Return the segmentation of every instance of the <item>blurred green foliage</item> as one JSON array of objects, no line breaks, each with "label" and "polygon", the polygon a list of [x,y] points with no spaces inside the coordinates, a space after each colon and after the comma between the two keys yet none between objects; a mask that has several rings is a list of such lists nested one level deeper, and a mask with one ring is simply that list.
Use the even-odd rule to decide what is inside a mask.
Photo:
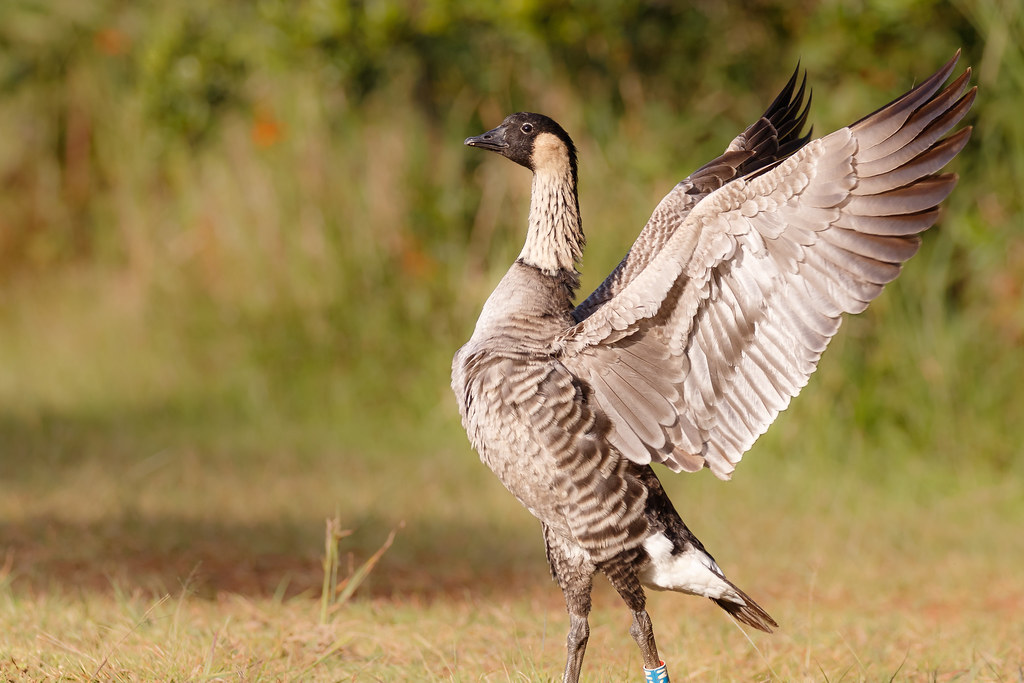
[{"label": "blurred green foliage", "polygon": [[546,111],[565,123],[582,148],[582,203],[590,240],[584,284],[594,286],[621,256],[661,195],[684,175],[714,155],[769,102],[799,59],[816,92],[811,119],[820,134],[859,118],[930,73],[961,46],[982,90],[972,116],[976,134],[955,165],[962,178],[942,220],[900,282],[849,328],[826,357],[814,393],[768,442],[786,450],[807,439],[807,423],[822,423],[820,439],[804,447],[828,455],[899,450],[956,462],[965,456],[1005,466],[1019,461],[1024,280],[1024,116],[1024,11],[1016,0],[836,0],[824,2],[542,2],[518,0],[493,5],[449,0],[234,0],[221,3],[9,0],[0,5],[0,326],[0,413],[30,422],[46,415],[89,415],[263,427],[283,440],[325,424],[326,437],[352,448],[415,448],[432,429],[446,441],[457,431],[447,389],[448,358],[469,333],[480,304],[521,243],[530,184],[520,171],[462,147],[460,141],[519,109]]}]

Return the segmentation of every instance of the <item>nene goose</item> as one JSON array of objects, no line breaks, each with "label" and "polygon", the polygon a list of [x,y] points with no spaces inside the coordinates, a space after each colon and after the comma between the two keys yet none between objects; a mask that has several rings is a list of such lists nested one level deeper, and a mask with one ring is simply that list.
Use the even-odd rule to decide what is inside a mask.
[{"label": "nene goose", "polygon": [[511,493],[541,522],[551,573],[563,591],[570,619],[564,681],[577,682],[588,638],[593,574],[603,572],[633,613],[631,632],[639,647],[648,680],[668,680],[645,608],[644,587],[707,596],[739,621],[769,633],[777,624],[766,611],[728,579],[673,507],[650,463],[659,462],[676,472],[706,469],[727,480],[742,456],[804,386],[845,313],[862,312],[918,249],[920,233],[937,221],[937,206],[953,190],[957,176],[937,173],[968,142],[970,127],[944,138],[972,106],[976,88],[965,92],[970,69],[939,92],[959,58],[959,52],[942,69],[898,99],[858,122],[814,141],[801,134],[807,115],[804,85],[795,74],[763,116],[732,141],[724,153],[675,186],[661,202],[622,262],[585,301],[573,306],[584,239],[577,196],[577,154],[572,140],[556,121],[535,113],[512,113],[495,129],[465,140],[466,145],[493,151],[533,171],[527,235],[521,254],[485,303],[471,339],[454,355],[452,385],[471,444]]}]

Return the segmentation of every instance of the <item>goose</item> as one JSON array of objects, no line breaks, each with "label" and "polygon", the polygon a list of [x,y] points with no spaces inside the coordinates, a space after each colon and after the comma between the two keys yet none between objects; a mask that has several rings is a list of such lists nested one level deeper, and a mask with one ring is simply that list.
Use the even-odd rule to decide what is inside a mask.
[{"label": "goose", "polygon": [[578,682],[590,631],[588,622],[594,574],[604,574],[633,614],[630,633],[639,648],[647,681],[668,681],[667,666],[659,655],[643,589],[676,591],[709,598],[741,623],[769,633],[779,624],[729,579],[676,511],[651,464],[660,463],[673,472],[708,470],[728,480],[739,460],[807,382],[845,313],[860,313],[898,273],[920,244],[919,234],[937,221],[938,206],[955,187],[957,175],[939,172],[968,142],[970,126],[947,135],[973,105],[977,87],[967,90],[970,68],[944,88],[959,58],[960,51],[929,79],[860,121],[816,139],[803,132],[811,99],[796,71],[763,115],[730,143],[724,153],[677,184],[659,204],[622,261],[583,303],[574,304],[584,243],[577,189],[577,151],[568,133],[550,117],[534,113],[513,113],[494,129],[465,140],[465,145],[491,151],[533,171],[528,224],[523,250],[483,306],[471,338],[453,357],[452,386],[470,443],[511,494],[540,521],[551,574],[563,592],[569,619],[563,682]]}]

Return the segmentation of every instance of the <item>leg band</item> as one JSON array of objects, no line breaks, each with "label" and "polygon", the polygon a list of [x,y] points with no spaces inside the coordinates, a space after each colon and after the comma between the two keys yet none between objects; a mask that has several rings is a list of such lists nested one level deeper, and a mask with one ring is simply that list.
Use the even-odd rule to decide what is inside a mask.
[{"label": "leg band", "polygon": [[669,678],[667,670],[667,665],[663,662],[661,662],[659,668],[651,669],[644,668],[645,683],[669,683]]}]

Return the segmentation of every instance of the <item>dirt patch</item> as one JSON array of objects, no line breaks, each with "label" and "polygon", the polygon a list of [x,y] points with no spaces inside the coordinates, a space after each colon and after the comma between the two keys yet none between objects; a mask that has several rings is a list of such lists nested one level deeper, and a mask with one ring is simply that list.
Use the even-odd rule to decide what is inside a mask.
[{"label": "dirt patch", "polygon": [[[198,597],[211,598],[225,592],[253,597],[319,595],[322,587],[323,522],[251,525],[181,519],[125,516],[98,522],[76,523],[49,517],[34,517],[0,527],[0,564],[5,562],[14,589],[29,592],[67,591],[130,592],[137,590],[177,593],[184,588]],[[539,538],[486,539],[487,529],[419,528],[411,525],[403,529],[358,593],[362,596],[431,599],[457,597],[467,592],[518,591],[533,586],[551,587]],[[388,533],[385,523],[370,520],[342,544],[342,576],[360,564],[379,547]]]}]

